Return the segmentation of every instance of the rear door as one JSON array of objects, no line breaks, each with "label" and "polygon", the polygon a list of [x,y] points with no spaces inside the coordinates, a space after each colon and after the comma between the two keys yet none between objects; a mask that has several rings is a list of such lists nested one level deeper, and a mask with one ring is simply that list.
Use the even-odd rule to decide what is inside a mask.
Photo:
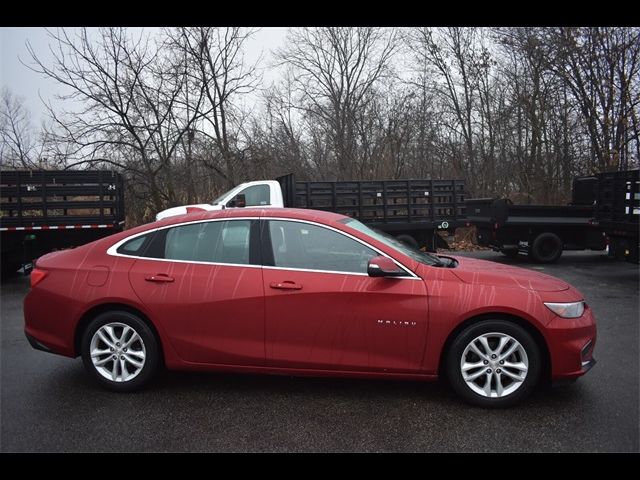
[{"label": "rear door", "polygon": [[264,365],[264,308],[257,219],[224,219],[179,225],[157,231],[129,272],[130,281],[137,295],[152,314],[153,320],[161,323],[178,355],[184,360],[197,363],[235,365]]}]

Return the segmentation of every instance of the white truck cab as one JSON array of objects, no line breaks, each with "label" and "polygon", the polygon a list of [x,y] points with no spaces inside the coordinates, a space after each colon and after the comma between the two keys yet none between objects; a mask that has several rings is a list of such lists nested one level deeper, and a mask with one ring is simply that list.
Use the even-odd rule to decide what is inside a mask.
[{"label": "white truck cab", "polygon": [[211,204],[199,204],[180,206],[167,209],[160,212],[156,215],[156,221],[172,216],[178,215],[182,215],[196,211],[204,211],[221,210],[227,208],[250,207],[254,206],[264,208],[282,208],[284,205],[283,197],[280,185],[278,181],[268,180],[262,180],[243,183],[237,186],[213,200]]}]

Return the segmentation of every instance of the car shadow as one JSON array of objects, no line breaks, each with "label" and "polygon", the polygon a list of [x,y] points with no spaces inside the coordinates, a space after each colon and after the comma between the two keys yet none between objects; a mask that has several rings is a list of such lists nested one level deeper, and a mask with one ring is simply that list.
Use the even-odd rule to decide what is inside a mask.
[{"label": "car shadow", "polygon": [[[212,372],[171,372],[163,370],[143,389],[129,393],[116,393],[101,387],[87,374],[78,359],[76,366],[51,372],[41,385],[48,397],[66,404],[80,398],[88,409],[93,404],[102,408],[108,404],[122,402],[134,408],[142,408],[166,398],[179,403],[188,399],[192,402],[213,397],[221,401],[236,402],[240,398],[248,403],[265,404],[274,403],[310,404],[332,402],[350,406],[360,404],[365,400],[368,405],[378,405],[384,408],[398,403],[439,410],[445,406],[449,411],[475,409],[490,412],[494,410],[477,407],[467,404],[455,394],[444,380],[432,382],[373,379],[335,378],[302,376],[241,374]],[[584,389],[577,383],[558,387],[540,386],[515,410],[573,409],[577,403],[587,402]]]}]

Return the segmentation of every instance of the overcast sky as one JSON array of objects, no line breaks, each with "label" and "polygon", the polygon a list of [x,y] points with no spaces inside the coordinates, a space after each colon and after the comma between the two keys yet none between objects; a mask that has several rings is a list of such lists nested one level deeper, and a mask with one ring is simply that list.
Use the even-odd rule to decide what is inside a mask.
[{"label": "overcast sky", "polygon": [[[31,58],[26,47],[27,39],[31,44],[34,50],[46,64],[51,65],[52,59],[49,49],[50,40],[45,29],[40,27],[18,28],[1,27],[0,32],[0,87],[8,87],[15,95],[23,97],[27,108],[31,113],[33,126],[38,127],[44,118],[44,109],[38,94],[45,100],[51,99],[55,94],[65,92],[58,84],[30,70],[20,62],[31,63]],[[283,45],[286,36],[287,28],[279,27],[264,27],[253,36],[246,45],[245,56],[246,62],[255,62],[263,51],[263,59],[262,66],[266,66],[273,50]],[[263,80],[265,84],[272,81],[277,77],[277,72],[266,70]],[[145,31],[152,31],[156,29],[145,28]]]}]

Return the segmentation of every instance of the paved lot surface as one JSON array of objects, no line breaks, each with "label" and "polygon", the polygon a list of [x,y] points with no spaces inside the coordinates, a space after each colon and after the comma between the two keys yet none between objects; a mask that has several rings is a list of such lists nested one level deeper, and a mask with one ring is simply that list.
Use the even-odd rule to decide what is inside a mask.
[{"label": "paved lot surface", "polygon": [[150,388],[136,394],[113,394],[98,388],[85,373],[79,359],[73,360],[33,350],[23,336],[22,299],[28,288],[27,278],[12,279],[1,285],[1,452],[64,451],[482,451],[495,452],[526,451],[598,451],[637,452],[639,448],[639,401],[638,266],[609,260],[598,252],[565,253],[557,265],[540,267],[520,259],[512,262],[498,253],[484,251],[465,255],[532,268],[567,280],[582,291],[597,315],[599,334],[596,350],[597,366],[573,386],[538,391],[521,406],[508,410],[490,411],[466,406],[444,384],[213,374],[170,373],[162,375]]}]

